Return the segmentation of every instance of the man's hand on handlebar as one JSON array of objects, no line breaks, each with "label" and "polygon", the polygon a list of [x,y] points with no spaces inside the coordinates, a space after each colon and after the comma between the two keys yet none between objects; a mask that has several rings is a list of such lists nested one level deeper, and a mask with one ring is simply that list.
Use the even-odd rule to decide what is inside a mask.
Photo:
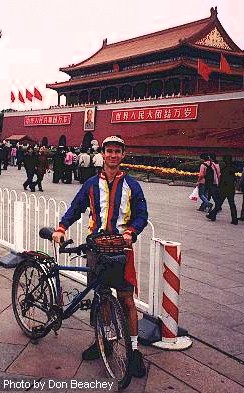
[{"label": "man's hand on handlebar", "polygon": [[131,249],[132,243],[132,235],[127,233],[125,233],[124,232],[123,237],[127,246],[128,247],[130,247]]},{"label": "man's hand on handlebar", "polygon": [[63,243],[65,239],[65,235],[61,232],[57,231],[55,231],[52,236],[53,241],[57,243],[61,244]]}]

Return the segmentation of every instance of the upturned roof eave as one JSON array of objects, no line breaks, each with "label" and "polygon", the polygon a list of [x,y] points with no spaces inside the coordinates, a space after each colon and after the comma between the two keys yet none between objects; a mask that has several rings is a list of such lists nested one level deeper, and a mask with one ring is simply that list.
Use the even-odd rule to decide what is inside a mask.
[{"label": "upturned roof eave", "polygon": [[195,44],[193,43],[187,42],[187,46],[189,46],[189,47],[205,51],[205,52],[209,52],[222,53],[227,55],[240,57],[244,57],[244,51],[237,52],[226,49],[214,47],[207,46]]},{"label": "upturned roof eave", "polygon": [[[195,42],[201,38],[203,36],[208,33],[209,30],[215,27],[219,30],[221,34],[232,49],[231,50],[233,54],[243,54],[243,53],[242,49],[237,46],[223,27],[217,16],[213,17],[209,19],[209,24],[205,26],[201,30],[190,37],[187,41],[188,44],[197,47],[201,48],[205,46],[203,46],[195,44]],[[227,53],[230,53],[230,50],[226,50],[221,48],[207,47],[205,48],[209,50],[214,49],[224,51]]]},{"label": "upturned roof eave", "polygon": [[66,67],[61,67],[60,66],[59,71],[67,73],[75,71],[77,69],[79,69],[78,64],[79,66],[83,63],[89,60],[98,54],[103,48],[102,46],[100,49],[99,49],[93,54],[88,58],[81,62],[76,65],[74,65]]}]

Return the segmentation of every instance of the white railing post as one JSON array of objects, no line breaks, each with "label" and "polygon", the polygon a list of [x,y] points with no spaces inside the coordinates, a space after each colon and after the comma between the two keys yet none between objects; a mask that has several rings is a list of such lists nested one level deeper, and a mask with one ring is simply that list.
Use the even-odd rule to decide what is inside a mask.
[{"label": "white railing post", "polygon": [[22,252],[24,248],[23,245],[23,233],[24,235],[23,226],[23,222],[24,214],[23,216],[24,208],[23,202],[19,201],[15,201],[14,204],[14,247],[16,252]]}]

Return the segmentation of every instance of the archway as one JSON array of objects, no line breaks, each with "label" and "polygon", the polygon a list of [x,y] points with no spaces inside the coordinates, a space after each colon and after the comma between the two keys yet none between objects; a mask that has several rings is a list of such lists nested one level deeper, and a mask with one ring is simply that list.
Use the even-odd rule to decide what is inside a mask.
[{"label": "archway", "polygon": [[48,145],[48,138],[47,137],[43,137],[41,144],[43,146],[47,147]]},{"label": "archway", "polygon": [[59,146],[63,146],[66,147],[66,136],[65,135],[61,135],[61,137],[59,139]]},{"label": "archway", "polygon": [[86,151],[92,147],[91,142],[94,138],[92,132],[90,131],[86,132],[85,133],[85,134],[83,138],[82,143],[81,145],[84,150],[85,151]]}]

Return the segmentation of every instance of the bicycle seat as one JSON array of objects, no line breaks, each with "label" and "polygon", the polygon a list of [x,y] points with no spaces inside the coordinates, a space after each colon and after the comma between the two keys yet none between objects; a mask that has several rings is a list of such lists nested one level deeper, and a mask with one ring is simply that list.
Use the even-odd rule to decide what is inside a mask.
[{"label": "bicycle seat", "polygon": [[54,233],[55,229],[52,227],[44,227],[42,228],[41,228],[39,232],[39,236],[44,239],[46,239],[52,241],[52,234]]}]

